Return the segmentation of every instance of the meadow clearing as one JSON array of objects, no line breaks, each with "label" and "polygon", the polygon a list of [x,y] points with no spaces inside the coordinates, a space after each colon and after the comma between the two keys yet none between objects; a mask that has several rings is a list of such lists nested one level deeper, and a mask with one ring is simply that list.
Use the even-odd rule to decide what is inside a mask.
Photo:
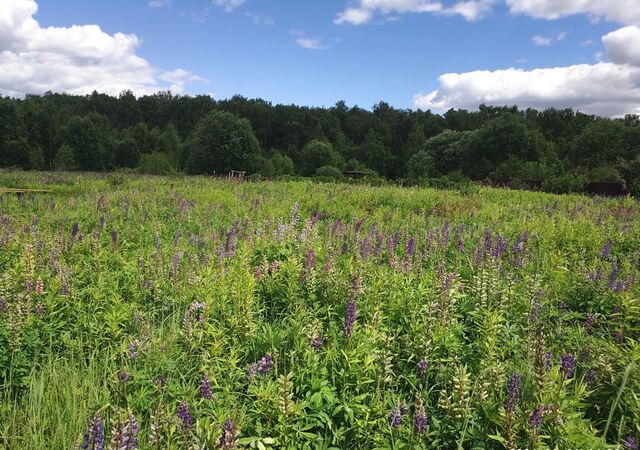
[{"label": "meadow clearing", "polygon": [[287,181],[237,184],[205,177],[160,177],[18,172],[1,174],[2,185],[51,189],[50,194],[0,195],[0,447],[11,449],[250,448],[633,448],[640,434],[640,271],[640,205],[632,198],[607,199],[482,188],[445,191],[426,189]]}]

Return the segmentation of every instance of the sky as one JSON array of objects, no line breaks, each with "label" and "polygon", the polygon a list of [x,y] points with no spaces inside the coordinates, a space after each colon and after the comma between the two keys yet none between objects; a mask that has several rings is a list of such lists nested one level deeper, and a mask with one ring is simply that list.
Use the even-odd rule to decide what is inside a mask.
[{"label": "sky", "polygon": [[115,95],[130,88],[137,96],[168,89],[177,95],[211,94],[217,100],[238,94],[279,103],[329,107],[340,101],[368,108],[383,100],[398,108],[423,109],[441,113],[451,108],[476,109],[479,104],[571,108],[608,117],[640,112],[640,0],[81,0],[0,0],[0,95],[17,97],[49,91],[82,94],[97,91]]}]

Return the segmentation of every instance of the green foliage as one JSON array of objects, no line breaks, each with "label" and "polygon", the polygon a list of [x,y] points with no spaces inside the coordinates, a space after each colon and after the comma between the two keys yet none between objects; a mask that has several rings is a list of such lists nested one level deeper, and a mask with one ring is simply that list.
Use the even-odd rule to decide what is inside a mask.
[{"label": "green foliage", "polygon": [[53,162],[53,167],[57,170],[73,170],[77,167],[76,165],[73,148],[66,144],[61,146],[58,150],[54,161]]},{"label": "green foliage", "polygon": [[302,161],[301,166],[301,173],[306,176],[310,176],[316,173],[317,170],[324,166],[340,167],[342,163],[340,155],[335,151],[330,143],[317,140],[313,140],[305,145],[301,152],[301,157]]},{"label": "green foliage", "polygon": [[[454,172],[435,180],[455,186],[454,190],[296,181],[241,183],[207,177],[143,177],[117,172],[108,175],[11,171],[0,173],[0,185],[51,189],[50,193],[3,196],[0,233],[0,446],[27,450],[81,446],[89,421],[102,420],[107,443],[137,420],[139,449],[216,448],[222,442],[228,448],[616,448],[626,436],[638,436],[640,419],[640,326],[639,277],[640,207],[634,199],[597,199],[478,187]],[[167,160],[165,152],[142,154],[142,160],[158,155]]]},{"label": "green foliage", "polygon": [[343,173],[337,168],[329,165],[325,165],[317,169],[315,173],[315,177],[337,181],[344,179]]},{"label": "green foliage", "polygon": [[170,161],[168,156],[164,153],[158,152],[153,152],[155,153],[141,155],[139,163],[137,168],[139,172],[144,174],[161,175],[172,174],[175,170]]},{"label": "green foliage", "polygon": [[189,173],[198,174],[204,173],[209,174],[217,173],[224,174],[231,170],[248,170],[252,159],[259,155],[260,151],[259,145],[251,126],[247,120],[239,118],[229,113],[218,111],[212,111],[200,121],[186,145],[186,168]]}]

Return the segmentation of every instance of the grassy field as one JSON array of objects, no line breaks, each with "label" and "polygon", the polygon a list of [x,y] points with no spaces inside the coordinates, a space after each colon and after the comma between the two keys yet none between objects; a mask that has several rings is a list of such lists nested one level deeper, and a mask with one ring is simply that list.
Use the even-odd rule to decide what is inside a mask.
[{"label": "grassy field", "polygon": [[603,199],[484,188],[447,191],[297,182],[231,183],[203,178],[159,178],[43,173],[0,173],[1,186],[52,189],[51,193],[0,196],[0,446],[11,449],[128,448],[395,448],[631,448],[640,436],[640,287],[640,206],[634,199]]}]

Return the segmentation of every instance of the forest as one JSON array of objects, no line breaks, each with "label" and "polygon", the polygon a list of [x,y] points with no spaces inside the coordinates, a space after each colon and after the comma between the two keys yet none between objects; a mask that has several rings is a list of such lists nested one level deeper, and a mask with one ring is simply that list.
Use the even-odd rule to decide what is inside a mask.
[{"label": "forest", "polygon": [[578,192],[589,182],[620,182],[633,195],[640,193],[640,118],[633,113],[621,118],[603,118],[568,109],[524,110],[514,106],[496,107],[480,105],[477,111],[450,110],[441,115],[429,111],[398,109],[382,101],[368,109],[339,102],[330,108],[274,104],[264,100],[237,96],[223,100],[215,100],[209,96],[183,96],[165,92],[137,97],[128,90],[116,97],[97,93],[83,96],[52,93],[29,95],[22,99],[0,97],[0,166],[36,170],[70,170],[93,171],[130,170],[153,174],[225,174],[230,170],[242,170],[257,178],[312,176],[340,179],[345,171],[358,171],[373,179],[427,185],[468,180],[507,180],[511,182],[537,180],[544,190],[555,192]]}]

